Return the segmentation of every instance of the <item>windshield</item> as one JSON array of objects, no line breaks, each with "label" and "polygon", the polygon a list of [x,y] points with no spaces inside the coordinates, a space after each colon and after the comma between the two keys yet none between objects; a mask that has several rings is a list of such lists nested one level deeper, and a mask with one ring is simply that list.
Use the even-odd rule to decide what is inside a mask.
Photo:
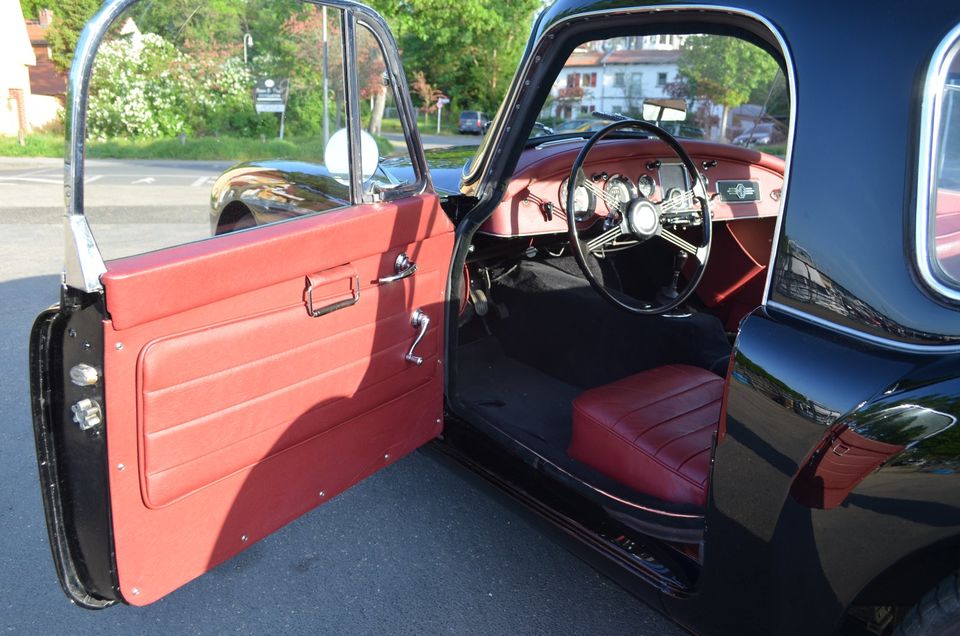
[{"label": "windshield", "polygon": [[657,124],[675,136],[757,147],[783,157],[789,116],[789,101],[785,80],[775,60],[767,53],[746,41],[730,36],[694,34],[656,34],[589,41],[576,48],[558,74],[531,133],[531,138],[552,135],[593,133],[623,115]]}]

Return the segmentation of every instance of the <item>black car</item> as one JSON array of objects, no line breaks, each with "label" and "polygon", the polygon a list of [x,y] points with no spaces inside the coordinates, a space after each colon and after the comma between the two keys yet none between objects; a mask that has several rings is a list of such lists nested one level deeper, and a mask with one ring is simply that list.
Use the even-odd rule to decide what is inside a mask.
[{"label": "black car", "polygon": [[[243,222],[222,236],[104,263],[83,215],[84,89],[94,50],[125,0],[115,0],[87,27],[71,78],[66,265],[60,304],[37,318],[30,345],[33,410],[41,484],[56,572],[70,600],[87,608],[153,602],[425,443],[455,459],[553,525],[579,555],[688,629],[697,633],[817,634],[855,628],[873,633],[940,634],[960,630],[960,200],[953,177],[960,152],[960,7],[955,3],[872,3],[869,7],[753,0],[695,5],[633,0],[560,0],[541,12],[503,105],[475,156],[452,161],[463,166],[458,187],[434,188],[400,61],[386,25],[370,8],[337,0],[344,33],[368,28],[384,46],[387,72],[411,152],[406,164],[368,162],[366,155],[335,156],[324,175],[302,166],[249,165],[254,197],[277,202],[279,223]],[[790,96],[785,159],[742,146],[676,137],[647,122],[616,118],[597,131],[529,137],[574,50],[619,51],[664,35],[701,50],[749,52],[738,76],[756,92],[784,76]],[[685,82],[682,98],[708,114],[722,109],[701,94],[717,81]],[[346,73],[347,109],[360,113],[357,76]],[[351,117],[344,148],[361,148],[360,118]],[[232,191],[228,178],[212,194],[215,211]]]},{"label": "black car", "polygon": [[485,113],[478,111],[461,111],[458,122],[458,132],[461,134],[469,134],[482,135],[485,131],[489,123],[489,118]]}]

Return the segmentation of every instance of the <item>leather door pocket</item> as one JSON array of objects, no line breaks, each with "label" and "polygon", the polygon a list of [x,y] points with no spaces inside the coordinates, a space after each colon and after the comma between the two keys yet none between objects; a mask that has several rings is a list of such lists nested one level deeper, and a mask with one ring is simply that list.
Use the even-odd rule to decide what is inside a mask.
[{"label": "leather door pocket", "polygon": [[345,264],[317,273],[308,275],[305,280],[304,303],[309,314],[313,317],[319,317],[356,304],[360,297],[360,284],[359,275],[355,267],[350,264]]}]

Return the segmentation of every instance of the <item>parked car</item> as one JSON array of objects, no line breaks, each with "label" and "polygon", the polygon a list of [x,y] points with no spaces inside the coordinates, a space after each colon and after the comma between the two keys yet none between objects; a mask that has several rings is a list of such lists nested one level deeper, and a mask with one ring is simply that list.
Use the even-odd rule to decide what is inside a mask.
[{"label": "parked car", "polygon": [[610,120],[605,120],[593,118],[580,118],[565,121],[560,123],[553,129],[557,134],[564,133],[587,132],[594,132],[613,122]]},{"label": "parked car", "polygon": [[767,145],[784,142],[786,135],[772,122],[766,122],[757,124],[751,127],[745,132],[734,137],[733,143],[740,146]]},{"label": "parked car", "polygon": [[[282,220],[104,264],[83,212],[85,99],[72,99],[68,116],[66,256],[60,304],[38,316],[30,338],[31,390],[41,489],[57,576],[69,599],[83,607],[152,603],[425,443],[457,460],[556,528],[578,554],[690,631],[707,634],[823,634],[852,626],[869,633],[946,634],[960,628],[960,194],[944,171],[955,163],[960,114],[955,87],[960,65],[960,4],[879,1],[864,9],[749,0],[670,5],[659,1],[560,0],[540,13],[500,113],[454,187],[434,189],[394,42],[380,16],[364,6],[337,1],[346,32],[368,27],[385,46],[387,73],[411,152],[407,164],[380,162],[353,118],[319,173],[303,166],[249,165],[253,197],[278,201]],[[773,57],[792,96],[784,159],[735,144],[679,139],[650,123],[614,120],[588,136],[527,137],[573,50],[595,40],[602,51],[659,34],[738,39]],[[83,95],[97,44],[124,0],[109,0],[84,33],[71,77],[71,95]],[[238,174],[215,185],[212,207],[246,199]],[[823,42],[843,42],[849,54],[838,55]],[[884,69],[880,84],[864,67]],[[346,106],[360,112],[356,90]]]},{"label": "parked car", "polygon": [[[529,137],[539,137],[552,135],[556,133],[553,128],[539,121],[535,121],[532,128]],[[492,122],[488,121],[484,127],[484,134],[488,130]]]},{"label": "parked car", "polygon": [[461,134],[471,134],[482,135],[489,120],[488,116],[484,113],[479,111],[462,111],[459,116],[458,131]]}]

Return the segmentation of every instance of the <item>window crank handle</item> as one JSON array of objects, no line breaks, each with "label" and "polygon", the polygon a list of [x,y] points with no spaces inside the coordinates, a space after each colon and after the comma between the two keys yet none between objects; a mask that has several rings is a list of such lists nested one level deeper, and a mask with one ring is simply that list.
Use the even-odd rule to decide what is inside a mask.
[{"label": "window crank handle", "polygon": [[415,328],[419,330],[409,352],[406,354],[405,359],[419,366],[423,364],[423,358],[414,354],[415,349],[423,338],[426,332],[430,322],[430,318],[421,310],[417,309],[414,313],[411,320],[411,325]]}]

